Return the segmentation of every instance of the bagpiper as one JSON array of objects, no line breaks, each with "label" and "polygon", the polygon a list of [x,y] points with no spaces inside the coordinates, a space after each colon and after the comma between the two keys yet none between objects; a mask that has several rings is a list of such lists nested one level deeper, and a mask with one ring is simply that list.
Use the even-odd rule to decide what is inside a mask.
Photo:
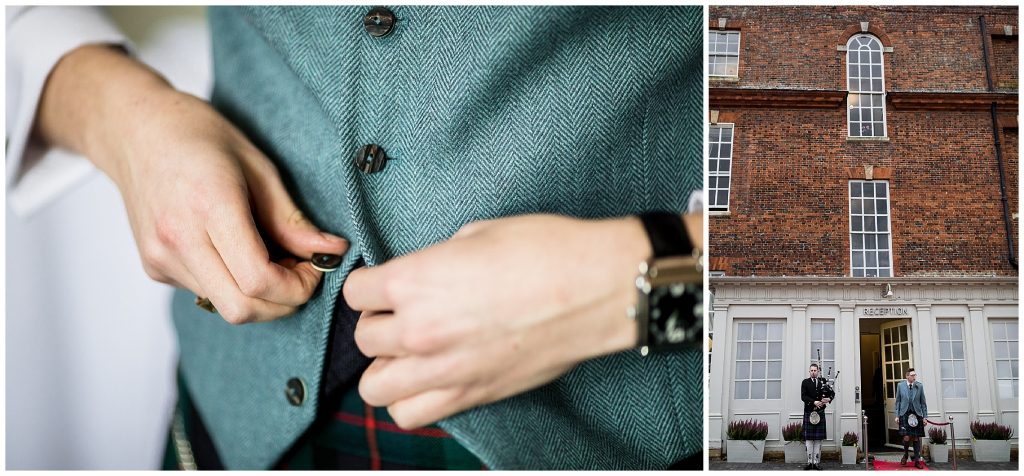
[{"label": "bagpiper", "polygon": [[836,395],[826,379],[820,376],[820,366],[816,363],[811,363],[809,367],[809,378],[803,380],[801,386],[801,398],[804,403],[803,434],[807,453],[807,464],[803,470],[820,470],[821,442],[826,436],[825,408]]}]

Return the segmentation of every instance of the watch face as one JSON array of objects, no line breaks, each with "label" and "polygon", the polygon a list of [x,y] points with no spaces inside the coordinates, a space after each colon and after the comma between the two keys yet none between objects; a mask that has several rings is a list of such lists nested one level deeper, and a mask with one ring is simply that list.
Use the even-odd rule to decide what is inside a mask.
[{"label": "watch face", "polygon": [[649,297],[649,340],[654,346],[668,345],[672,346],[695,343],[700,345],[703,335],[703,283],[673,283],[652,288]]}]

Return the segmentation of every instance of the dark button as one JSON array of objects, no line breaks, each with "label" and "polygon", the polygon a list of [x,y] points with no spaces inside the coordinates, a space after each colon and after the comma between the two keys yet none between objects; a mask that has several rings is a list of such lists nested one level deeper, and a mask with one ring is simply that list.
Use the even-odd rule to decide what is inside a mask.
[{"label": "dark button", "polygon": [[323,272],[331,272],[337,270],[342,261],[342,257],[339,255],[320,253],[313,253],[311,261],[311,265],[316,269]]},{"label": "dark button", "polygon": [[387,161],[387,157],[384,150],[380,146],[373,144],[361,146],[354,155],[353,161],[356,167],[360,170],[366,173],[374,173],[383,169]]},{"label": "dark button", "polygon": [[303,381],[298,378],[292,378],[288,380],[285,392],[286,397],[289,403],[295,406],[300,406],[304,402],[305,396],[305,386]]},{"label": "dark button", "polygon": [[368,34],[374,37],[385,37],[393,31],[396,21],[394,14],[389,9],[381,7],[375,7],[369,11],[363,19],[365,28]]}]

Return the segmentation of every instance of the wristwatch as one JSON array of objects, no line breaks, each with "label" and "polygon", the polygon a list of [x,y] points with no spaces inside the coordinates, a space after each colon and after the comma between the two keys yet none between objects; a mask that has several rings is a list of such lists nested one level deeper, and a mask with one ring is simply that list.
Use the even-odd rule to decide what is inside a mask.
[{"label": "wristwatch", "polygon": [[648,212],[639,215],[652,246],[653,255],[650,259],[639,264],[639,273],[635,282],[638,294],[637,305],[629,314],[636,320],[638,327],[638,346],[643,357],[654,351],[692,347],[701,348],[703,335],[703,255],[700,249],[693,246],[679,214],[663,212]]}]

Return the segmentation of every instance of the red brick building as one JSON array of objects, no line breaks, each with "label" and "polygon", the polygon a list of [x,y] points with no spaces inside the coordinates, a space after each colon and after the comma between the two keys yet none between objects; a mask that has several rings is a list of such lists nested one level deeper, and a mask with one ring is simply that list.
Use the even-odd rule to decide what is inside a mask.
[{"label": "red brick building", "polygon": [[926,386],[931,420],[953,418],[958,442],[970,448],[969,420],[995,421],[1017,427],[1018,49],[1018,10],[1014,7],[710,7],[708,26],[710,258],[714,343],[710,394],[711,448],[722,448],[727,421],[755,417],[770,421],[769,448],[781,448],[780,426],[803,419],[797,391],[809,362],[819,358],[844,377],[836,382],[839,398],[829,409],[830,446],[846,431],[860,431],[862,410],[869,418],[869,445],[879,450],[894,440],[894,429],[885,427],[895,386],[907,368],[915,366]]}]

